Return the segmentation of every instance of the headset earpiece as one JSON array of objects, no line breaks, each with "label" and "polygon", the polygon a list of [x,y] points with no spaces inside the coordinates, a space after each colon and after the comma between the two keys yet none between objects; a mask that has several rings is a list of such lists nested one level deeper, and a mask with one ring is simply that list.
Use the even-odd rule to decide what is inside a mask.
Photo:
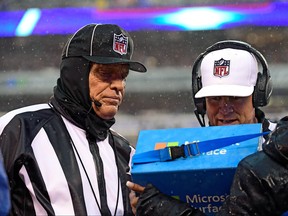
[{"label": "headset earpiece", "polygon": [[202,88],[202,84],[201,77],[198,73],[199,67],[205,53],[204,53],[200,55],[199,55],[195,62],[194,62],[192,70],[192,90],[193,100],[195,108],[194,111],[198,119],[199,114],[200,115],[204,117],[204,116],[206,113],[206,105],[205,98],[196,98],[194,97],[197,92]]},{"label": "headset earpiece", "polygon": [[253,106],[256,107],[261,107],[265,106],[269,103],[271,94],[273,89],[271,77],[266,77],[265,74],[258,72],[257,80],[256,83],[253,94]]},{"label": "headset earpiece", "polygon": [[[201,76],[199,73],[199,68],[204,57],[209,53],[213,51],[229,48],[244,50],[249,52],[254,55],[257,60],[261,64],[262,68],[262,73],[258,72],[257,79],[253,94],[253,107],[259,107],[266,106],[269,102],[272,91],[273,90],[271,77],[269,72],[268,67],[266,60],[263,55],[249,44],[241,41],[233,40],[224,40],[226,41],[221,41],[214,44],[206,49],[206,51],[198,56],[195,61],[192,68],[192,96],[195,108],[194,112],[197,117],[199,122],[202,126],[205,125],[204,118],[205,113],[206,115],[206,105],[205,98],[195,98],[195,94],[202,88],[202,83]],[[199,115],[201,115],[203,119],[202,123],[199,119]]]}]

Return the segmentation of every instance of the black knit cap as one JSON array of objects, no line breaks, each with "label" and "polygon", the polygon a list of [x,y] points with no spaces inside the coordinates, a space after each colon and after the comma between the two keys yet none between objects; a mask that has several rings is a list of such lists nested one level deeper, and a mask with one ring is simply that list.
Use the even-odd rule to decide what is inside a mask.
[{"label": "black knit cap", "polygon": [[145,66],[141,62],[132,61],[131,58],[133,53],[134,47],[133,41],[129,33],[117,25],[109,24],[88,24],[78,30],[66,44],[63,50],[62,59],[70,57],[83,57],[88,60],[100,64],[107,64],[124,63],[129,64],[129,68],[134,71],[141,72],[146,72],[147,70]]}]

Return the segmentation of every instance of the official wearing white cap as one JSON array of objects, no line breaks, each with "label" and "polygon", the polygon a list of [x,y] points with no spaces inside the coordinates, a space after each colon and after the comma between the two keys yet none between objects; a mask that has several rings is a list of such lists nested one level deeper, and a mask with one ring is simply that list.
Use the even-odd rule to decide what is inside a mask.
[{"label": "official wearing white cap", "polygon": [[242,41],[227,40],[218,42],[207,48],[203,53],[199,55],[193,65],[192,72],[192,88],[193,100],[195,107],[195,114],[201,126],[205,126],[205,120],[204,116],[207,115],[210,126],[215,126],[239,124],[262,123],[263,131],[269,131],[273,130],[276,124],[266,119],[264,113],[259,108],[268,104],[272,91],[272,82],[267,63],[263,55],[249,44]]},{"label": "official wearing white cap", "polygon": [[253,54],[243,50],[239,50],[228,48],[226,49],[214,51],[206,55],[203,59],[200,70],[202,78],[202,83],[203,87],[200,91],[196,93],[195,97],[197,98],[211,96],[234,96],[245,97],[253,94],[257,79],[257,74],[259,70],[257,61]]}]

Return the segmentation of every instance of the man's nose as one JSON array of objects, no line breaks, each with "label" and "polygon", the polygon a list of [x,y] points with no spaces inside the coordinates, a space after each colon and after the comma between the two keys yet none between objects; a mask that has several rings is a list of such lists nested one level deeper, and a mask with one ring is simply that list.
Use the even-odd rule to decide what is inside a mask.
[{"label": "man's nose", "polygon": [[114,89],[119,90],[117,91],[122,91],[125,87],[126,83],[125,80],[121,79],[116,79],[112,81],[111,84],[111,88]]},{"label": "man's nose", "polygon": [[234,106],[229,99],[230,98],[223,98],[222,100],[221,98],[220,105],[219,109],[222,114],[226,114],[234,112]]}]

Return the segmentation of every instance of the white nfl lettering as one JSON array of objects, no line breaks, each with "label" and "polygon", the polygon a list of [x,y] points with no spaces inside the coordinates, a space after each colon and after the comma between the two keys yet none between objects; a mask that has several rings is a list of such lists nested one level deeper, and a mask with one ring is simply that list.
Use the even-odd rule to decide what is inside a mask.
[{"label": "white nfl lettering", "polygon": [[128,42],[128,37],[125,36],[121,33],[122,34],[118,35],[114,33],[113,44],[113,50],[118,53],[122,55],[125,54],[127,54]]},{"label": "white nfl lettering", "polygon": [[228,76],[229,75],[230,67],[230,60],[226,60],[222,58],[219,60],[214,61],[214,68],[213,75],[218,77],[221,78],[225,76]]}]

